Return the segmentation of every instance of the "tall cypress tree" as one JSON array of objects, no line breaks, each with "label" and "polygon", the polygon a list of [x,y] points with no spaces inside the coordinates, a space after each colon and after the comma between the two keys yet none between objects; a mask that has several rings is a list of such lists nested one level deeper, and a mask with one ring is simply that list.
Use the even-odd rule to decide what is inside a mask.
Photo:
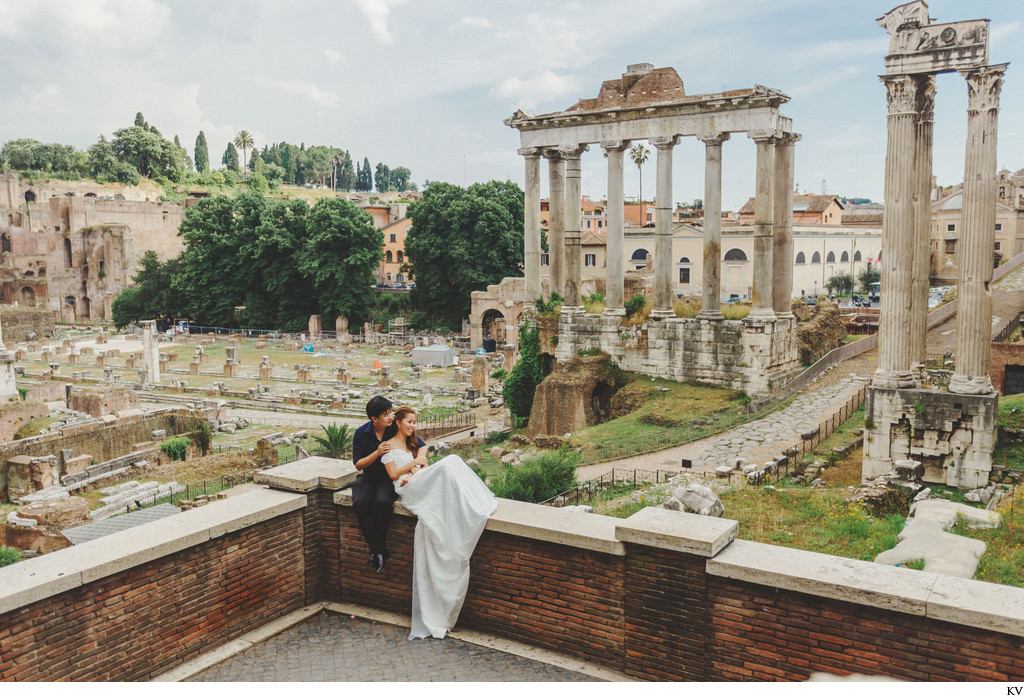
[{"label": "tall cypress tree", "polygon": [[209,172],[209,159],[208,146],[204,132],[200,131],[195,143],[195,165],[197,172],[202,173]]},{"label": "tall cypress tree", "polygon": [[238,153],[234,145],[229,142],[222,158],[222,164],[226,167],[237,172],[241,172]]},{"label": "tall cypress tree", "polygon": [[368,157],[364,157],[364,162],[363,166],[365,191],[371,191],[373,188],[373,173],[369,162]]}]

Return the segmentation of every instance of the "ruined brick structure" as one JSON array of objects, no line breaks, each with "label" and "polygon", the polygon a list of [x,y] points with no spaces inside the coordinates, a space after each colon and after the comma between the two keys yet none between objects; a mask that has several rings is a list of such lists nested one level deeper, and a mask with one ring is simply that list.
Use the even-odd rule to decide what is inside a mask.
[{"label": "ruined brick structure", "polygon": [[60,321],[110,320],[112,301],[135,274],[138,262],[147,250],[154,250],[161,260],[176,256],[183,248],[177,232],[183,218],[184,206],[159,201],[162,191],[153,186],[133,187],[115,184],[105,185],[89,182],[51,181],[44,183],[21,182],[16,173],[1,173],[0,178],[0,303],[46,308]]}]

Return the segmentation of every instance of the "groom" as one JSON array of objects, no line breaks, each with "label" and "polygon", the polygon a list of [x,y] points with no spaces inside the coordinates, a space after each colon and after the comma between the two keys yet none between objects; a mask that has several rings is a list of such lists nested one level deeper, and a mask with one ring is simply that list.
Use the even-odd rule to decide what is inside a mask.
[{"label": "groom", "polygon": [[381,396],[375,396],[367,403],[366,412],[370,421],[356,429],[353,438],[353,460],[355,468],[360,472],[352,487],[353,506],[360,526],[370,548],[369,564],[379,575],[383,571],[389,554],[386,544],[386,539],[394,502],[397,498],[392,481],[380,459],[391,447],[386,441],[395,435],[394,416],[391,401]]}]

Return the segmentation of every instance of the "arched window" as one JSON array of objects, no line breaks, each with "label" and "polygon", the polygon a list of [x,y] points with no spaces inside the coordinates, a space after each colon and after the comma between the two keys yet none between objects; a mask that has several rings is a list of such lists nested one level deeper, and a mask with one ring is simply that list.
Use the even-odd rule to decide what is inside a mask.
[{"label": "arched window", "polygon": [[835,263],[836,261],[835,255],[833,251],[829,251],[827,255],[826,262],[829,263]]},{"label": "arched window", "polygon": [[30,190],[26,191],[24,196],[26,203],[36,202],[36,197],[35,193]]},{"label": "arched window", "polygon": [[862,256],[860,251],[858,250],[859,251],[855,251],[853,260],[855,261],[853,262],[858,262],[862,261]]},{"label": "arched window", "polygon": [[69,238],[65,238],[63,243],[65,264],[65,268],[72,268],[72,248],[71,243]]},{"label": "arched window", "polygon": [[806,260],[804,252],[798,252],[795,260],[795,264],[806,264]]},{"label": "arched window", "polygon": [[850,258],[848,252],[844,250],[841,255],[840,261],[843,262],[849,262]]},{"label": "arched window", "polygon": [[689,258],[684,256],[685,257],[680,258],[678,265],[678,285],[686,285],[690,284],[691,279],[691,264]]},{"label": "arched window", "polygon": [[726,252],[724,259],[726,261],[747,261],[748,259],[744,251],[738,248],[733,248]]},{"label": "arched window", "polygon": [[386,251],[386,263],[392,263],[393,261],[393,256],[391,251]]},{"label": "arched window", "polygon": [[685,257],[680,258],[679,263],[680,264],[684,264],[688,265],[691,264],[689,258],[684,256]]},{"label": "arched window", "polygon": [[404,259],[404,255],[402,250],[398,250],[396,256],[397,254],[397,262],[402,263]]},{"label": "arched window", "polygon": [[11,240],[8,234],[4,233],[5,234],[0,235],[0,248],[4,253],[11,252]]},{"label": "arched window", "polygon": [[46,277],[46,269],[44,268],[39,268],[38,272],[38,276],[41,277]]},{"label": "arched window", "polygon": [[819,252],[815,251],[812,256],[812,261],[811,259],[812,264],[816,264],[821,262],[821,257]]},{"label": "arched window", "polygon": [[649,253],[646,249],[641,248],[634,251],[631,257],[631,261],[645,262],[647,257]]}]

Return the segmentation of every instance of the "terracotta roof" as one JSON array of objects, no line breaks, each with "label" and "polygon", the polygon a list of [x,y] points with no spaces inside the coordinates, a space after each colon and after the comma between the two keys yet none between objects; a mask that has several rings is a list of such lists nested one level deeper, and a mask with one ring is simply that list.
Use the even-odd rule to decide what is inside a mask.
[{"label": "terracotta roof", "polygon": [[[835,201],[839,204],[840,208],[846,209],[836,195],[823,195],[805,194],[803,195],[794,195],[794,211],[817,213],[826,211],[832,202]],[[738,210],[742,214],[753,214],[755,199],[751,198]]]}]

